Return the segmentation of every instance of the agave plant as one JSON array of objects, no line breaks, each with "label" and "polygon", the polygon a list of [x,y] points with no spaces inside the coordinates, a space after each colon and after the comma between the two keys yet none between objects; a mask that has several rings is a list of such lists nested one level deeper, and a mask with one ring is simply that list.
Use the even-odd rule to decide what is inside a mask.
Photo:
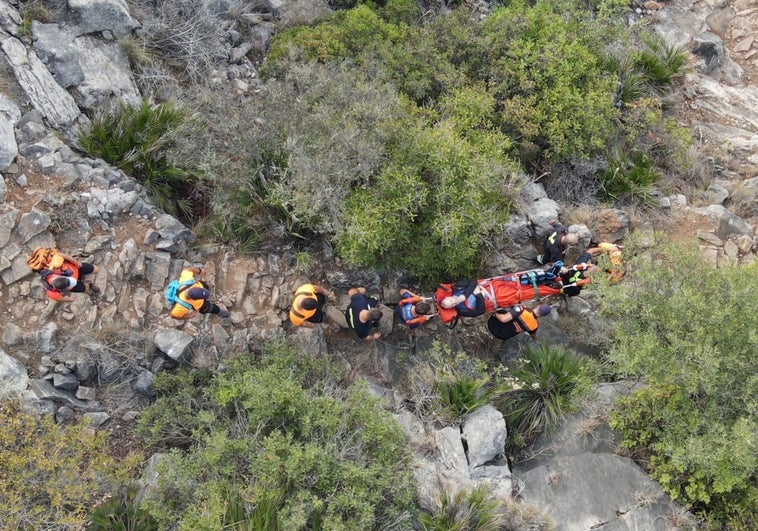
[{"label": "agave plant", "polygon": [[490,384],[490,379],[486,376],[472,376],[460,373],[454,373],[446,375],[436,382],[436,388],[444,408],[454,417],[458,418],[469,413],[486,404],[491,403],[497,392]]},{"label": "agave plant", "polygon": [[424,513],[419,517],[421,528],[425,531],[496,531],[500,529],[503,518],[501,503],[490,497],[486,487],[480,486],[470,491],[461,489],[452,493],[446,491],[442,493],[440,501],[440,510],[435,514]]},{"label": "agave plant", "polygon": [[99,157],[140,180],[161,208],[173,215],[182,214],[186,219],[192,215],[189,203],[184,199],[189,193],[195,178],[190,173],[169,163],[167,159],[167,151],[171,144],[170,135],[183,121],[185,113],[170,103],[164,103],[154,106],[144,99],[141,104],[133,106],[123,102],[111,112],[105,112],[93,120],[90,128],[82,134],[79,140],[81,147],[93,156]]},{"label": "agave plant", "polygon": [[504,394],[498,404],[505,417],[509,432],[510,446],[522,446],[532,441],[543,430],[552,431],[559,425],[566,415],[577,410],[579,405],[579,398],[588,392],[592,379],[593,366],[589,359],[581,358],[561,347],[542,343],[537,347],[527,347],[524,354],[523,364],[513,372],[513,376],[522,383],[519,388]]}]

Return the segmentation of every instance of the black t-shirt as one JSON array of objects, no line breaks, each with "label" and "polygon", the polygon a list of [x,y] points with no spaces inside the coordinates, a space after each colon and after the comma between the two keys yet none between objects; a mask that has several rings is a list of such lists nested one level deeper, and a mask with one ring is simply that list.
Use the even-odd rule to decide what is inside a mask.
[{"label": "black t-shirt", "polygon": [[355,294],[351,296],[350,303],[345,312],[345,317],[349,327],[355,330],[359,338],[364,339],[370,335],[371,329],[379,325],[379,321],[371,321],[364,323],[360,321],[359,317],[361,310],[369,310],[376,307],[377,303],[376,299],[360,294]]},{"label": "black t-shirt", "polygon": [[552,263],[562,259],[565,247],[561,242],[562,237],[568,233],[568,229],[562,225],[555,224],[552,226],[553,230],[548,235],[545,240],[543,247],[544,254],[543,263]]},{"label": "black t-shirt", "polygon": [[497,319],[496,315],[492,315],[488,320],[487,325],[490,332],[497,338],[502,340],[506,340],[516,336],[519,332],[516,327],[516,323],[513,321],[509,321],[504,323]]}]

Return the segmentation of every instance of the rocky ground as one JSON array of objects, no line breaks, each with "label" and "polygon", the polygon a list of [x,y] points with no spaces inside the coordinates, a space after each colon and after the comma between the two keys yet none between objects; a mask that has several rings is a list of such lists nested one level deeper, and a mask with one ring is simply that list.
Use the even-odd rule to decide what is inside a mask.
[{"label": "rocky ground", "polygon": [[[78,397],[70,416],[79,416],[94,403],[111,418],[102,427],[113,432],[114,449],[122,453],[140,444],[131,430],[146,396],[131,392],[133,384],[146,374],[158,372],[163,365],[179,360],[157,353],[156,334],[164,334],[164,350],[187,340],[196,354],[188,361],[195,366],[216,367],[226,354],[258,348],[267,337],[285,336],[312,352],[329,351],[343,357],[352,377],[364,376],[387,388],[397,387],[413,353],[438,339],[494,363],[518,350],[520,343],[511,341],[506,351],[485,332],[482,320],[465,321],[452,331],[433,321],[413,335],[385,319],[383,340],[365,344],[339,325],[340,315],[347,302],[346,289],[356,282],[366,284],[386,302],[395,302],[401,281],[372,272],[345,270],[329,259],[308,270],[298,268],[293,254],[288,249],[246,257],[207,241],[171,251],[173,259],[160,262],[155,251],[164,251],[156,219],[136,215],[88,216],[92,190],[103,183],[97,179],[73,179],[44,169],[33,155],[20,157],[4,176],[7,189],[1,217],[16,210],[16,219],[37,209],[49,216],[48,238],[65,251],[80,252],[103,268],[96,280],[104,294],[95,300],[77,294],[77,303],[56,305],[46,300],[32,276],[1,285],[0,313],[3,317],[3,350],[23,362],[31,379],[70,372],[82,352],[94,352],[107,359],[115,350],[127,355],[115,358],[109,368],[128,377],[96,388],[91,396]],[[722,39],[731,59],[713,67],[702,57],[693,55],[686,90],[681,94],[678,121],[695,131],[700,153],[716,171],[706,183],[682,189],[688,196],[665,196],[660,210],[628,210],[632,227],[664,231],[673,239],[697,241],[707,260],[751,262],[755,251],[756,187],[740,192],[758,173],[758,108],[755,84],[758,80],[758,8],[753,1],[684,0],[660,3],[666,7],[639,15],[673,41],[690,41],[707,30]],[[166,280],[179,271],[182,258],[205,265],[216,299],[232,311],[231,319],[202,316],[186,324],[168,319],[162,293]],[[335,325],[313,331],[295,330],[285,321],[290,292],[306,278],[328,285],[341,295],[330,311]],[[592,309],[595,303],[590,296],[572,301],[570,309],[556,303],[557,313],[544,323],[543,332],[548,338],[564,341],[569,334],[571,320]],[[723,205],[737,205],[751,233],[738,236],[728,231]],[[550,463],[537,459],[520,471],[537,486],[549,475]],[[16,95],[19,86],[0,70],[0,93]],[[533,501],[557,496],[553,489],[532,489]],[[618,458],[605,455],[597,467],[619,468]],[[564,485],[575,486],[568,479],[574,464],[563,464]],[[2,256],[19,251],[6,244]],[[116,180],[110,182],[111,191],[122,184]],[[563,499],[574,500],[571,488]],[[89,341],[71,342],[82,335]],[[557,477],[544,485],[557,484]],[[569,514],[575,503],[565,507]]]}]

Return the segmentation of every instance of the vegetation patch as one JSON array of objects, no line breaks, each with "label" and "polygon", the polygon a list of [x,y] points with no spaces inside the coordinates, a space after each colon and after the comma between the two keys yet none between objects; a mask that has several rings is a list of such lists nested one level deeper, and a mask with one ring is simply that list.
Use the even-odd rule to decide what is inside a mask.
[{"label": "vegetation patch", "polygon": [[614,341],[608,357],[618,375],[644,380],[648,385],[621,402],[611,417],[612,425],[623,434],[623,443],[673,498],[696,512],[714,529],[749,529],[755,527],[755,509],[758,492],[756,481],[756,423],[754,413],[758,388],[756,352],[758,324],[755,312],[748,310],[758,293],[755,281],[757,270],[755,265],[714,268],[702,261],[695,251],[669,246],[654,253],[644,252],[632,260],[631,273],[624,282],[604,290],[604,306],[615,327]]}]

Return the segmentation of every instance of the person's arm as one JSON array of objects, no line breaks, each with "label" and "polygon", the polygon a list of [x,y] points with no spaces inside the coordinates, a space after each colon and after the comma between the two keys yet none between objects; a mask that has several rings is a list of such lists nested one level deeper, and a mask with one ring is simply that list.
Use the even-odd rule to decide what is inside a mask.
[{"label": "person's arm", "polygon": [[406,320],[406,325],[410,326],[416,324],[421,324],[427,321],[432,318],[435,314],[431,314],[429,315],[421,315],[407,321]]},{"label": "person's arm", "polygon": [[77,267],[81,267],[82,263],[77,259],[67,254],[57,250],[57,254],[63,258],[64,260],[73,264]]},{"label": "person's arm", "polygon": [[374,341],[380,338],[381,336],[381,332],[376,332],[373,334],[371,334],[364,338],[364,341]]},{"label": "person's arm", "polygon": [[493,315],[497,318],[496,319],[503,323],[506,323],[512,321],[514,317],[513,316],[510,311],[506,311],[504,312],[497,312]]},{"label": "person's arm", "polygon": [[424,298],[416,294],[405,288],[400,288],[400,294],[401,298],[398,304],[406,305],[409,304],[415,304],[424,300]]},{"label": "person's arm", "polygon": [[313,285],[315,293],[320,293],[327,297],[331,297],[334,295],[333,291],[329,290],[318,285]]}]

